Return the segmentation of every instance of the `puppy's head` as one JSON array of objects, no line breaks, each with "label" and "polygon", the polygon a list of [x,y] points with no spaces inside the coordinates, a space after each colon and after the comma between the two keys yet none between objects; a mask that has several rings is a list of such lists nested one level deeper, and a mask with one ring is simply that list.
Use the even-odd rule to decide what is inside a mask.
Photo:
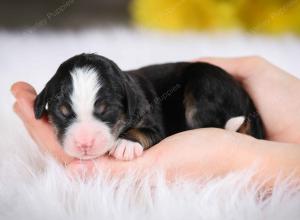
[{"label": "puppy's head", "polygon": [[37,97],[35,101],[34,109],[36,118],[39,119],[46,113],[54,126],[59,140],[66,153],[74,157],[82,159],[89,159],[97,157],[106,153],[112,148],[117,137],[125,128],[130,115],[134,114],[135,102],[134,93],[129,83],[129,78],[109,59],[93,54],[82,54],[71,58],[63,63],[58,69],[56,73]]}]

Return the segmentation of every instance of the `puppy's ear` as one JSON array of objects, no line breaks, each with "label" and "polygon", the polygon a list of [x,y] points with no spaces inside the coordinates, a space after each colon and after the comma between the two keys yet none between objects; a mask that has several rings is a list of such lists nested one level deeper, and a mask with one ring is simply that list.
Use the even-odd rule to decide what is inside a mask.
[{"label": "puppy's ear", "polygon": [[129,84],[125,85],[124,86],[125,93],[126,97],[126,104],[127,114],[129,118],[129,119],[134,120],[135,117],[137,117],[136,113],[137,105],[137,98],[136,94],[133,89],[131,85]]},{"label": "puppy's ear", "polygon": [[46,111],[46,106],[49,100],[49,94],[47,86],[42,90],[42,91],[36,98],[34,104],[34,109],[35,117],[36,119],[40,119]]}]

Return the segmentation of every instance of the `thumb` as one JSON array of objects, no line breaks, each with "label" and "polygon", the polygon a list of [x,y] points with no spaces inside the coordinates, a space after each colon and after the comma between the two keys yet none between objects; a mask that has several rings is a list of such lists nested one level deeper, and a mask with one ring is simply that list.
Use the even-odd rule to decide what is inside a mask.
[{"label": "thumb", "polygon": [[33,96],[37,96],[35,95],[37,94],[34,88],[29,84],[25,82],[20,81],[15,83],[11,86],[11,91],[12,93],[16,98],[24,92],[27,92],[33,95]]}]

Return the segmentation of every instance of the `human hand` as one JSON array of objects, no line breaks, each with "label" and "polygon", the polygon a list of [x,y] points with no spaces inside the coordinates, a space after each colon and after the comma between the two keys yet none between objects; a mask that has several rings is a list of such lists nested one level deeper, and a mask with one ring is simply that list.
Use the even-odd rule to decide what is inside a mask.
[{"label": "human hand", "polygon": [[273,65],[264,59],[259,57],[242,57],[238,58],[203,58],[197,59],[197,61],[206,62],[219,66],[224,69],[238,79],[254,101],[256,107],[264,123],[266,134],[268,140],[290,143],[300,143],[300,137],[299,133],[300,127],[300,116],[299,112],[300,106],[300,80],[281,69]]},{"label": "human hand", "polygon": [[[268,143],[260,141],[248,136],[226,131],[219,129],[201,129],[180,133],[167,138],[158,144],[146,151],[143,156],[133,161],[126,162],[114,160],[108,157],[102,157],[92,161],[83,161],[75,160],[64,153],[57,141],[53,130],[46,117],[41,121],[35,119],[33,115],[33,104],[36,94],[34,90],[30,85],[23,83],[17,83],[11,88],[17,99],[15,106],[15,110],[23,121],[27,129],[33,138],[42,149],[51,153],[61,162],[66,163],[69,171],[76,173],[84,168],[87,173],[94,173],[96,164],[99,168],[111,170],[113,174],[120,174],[138,168],[145,171],[153,167],[160,167],[172,176],[176,173],[180,173],[185,176],[202,175],[206,174],[212,176],[221,175],[236,169],[241,168],[247,165],[257,157],[257,154],[268,155],[272,155],[271,149],[274,149],[274,143]],[[222,67],[240,80],[253,99],[262,117],[266,127],[267,137],[271,140],[276,140],[290,142],[296,142],[298,137],[295,133],[298,129],[288,130],[290,126],[296,127],[299,126],[299,119],[295,113],[299,103],[296,97],[299,86],[299,80],[266,62],[257,58],[218,59],[212,58],[200,60],[202,61],[209,62]],[[284,161],[294,161],[298,162],[295,152],[287,156],[285,151],[280,151],[282,156],[281,162]],[[290,114],[283,114],[285,107]],[[298,147],[292,147],[293,151],[298,152]],[[263,147],[261,143],[264,145],[273,145],[270,147]],[[282,114],[281,119],[277,120],[279,114]],[[252,71],[252,65],[258,72]],[[264,86],[268,88],[267,92],[263,90]],[[284,149],[291,147],[285,145]],[[277,111],[279,112],[274,111],[274,105]],[[280,125],[275,124],[279,121]],[[280,146],[275,149],[281,149]],[[286,89],[291,93],[289,94]]]},{"label": "human hand", "polygon": [[[125,171],[131,167],[129,162],[118,161],[111,158],[107,156],[96,159],[98,160],[81,161],[77,159],[71,157],[64,152],[56,137],[54,130],[52,126],[49,122],[47,117],[45,115],[41,120],[36,120],[33,108],[35,99],[37,95],[36,91],[30,84],[23,82],[18,82],[11,86],[11,90],[16,99],[14,106],[14,111],[20,118],[23,122],[28,132],[32,138],[44,153],[45,152],[49,153],[53,156],[61,163],[64,164],[71,173],[78,172],[86,171],[88,175],[94,173],[94,165],[107,169],[111,170],[113,174],[121,173]],[[140,162],[135,161],[135,165]]]},{"label": "human hand", "polygon": [[48,152],[54,156],[57,160],[64,164],[67,164],[73,160],[73,158],[69,156],[63,151],[58,142],[53,128],[48,121],[48,119],[45,115],[41,120],[36,120],[34,114],[33,108],[35,97],[36,99],[37,94],[35,90],[32,86],[27,83],[23,82],[17,82],[11,86],[11,91],[15,97],[16,101],[13,108],[15,112],[20,118],[23,122],[25,127],[32,138],[40,148],[44,152]]},{"label": "human hand", "polygon": [[[215,175],[220,174],[221,171],[230,166],[230,160],[225,160],[217,159],[217,157],[223,155],[221,146],[225,146],[225,144],[218,144],[231,134],[219,129],[205,129],[189,131],[174,135],[165,139],[145,152],[141,157],[131,161],[119,161],[107,156],[103,156],[94,160],[81,161],[68,156],[62,149],[56,137],[53,129],[47,118],[43,117],[40,121],[35,119],[33,110],[33,106],[36,95],[34,88],[29,84],[22,82],[17,82],[12,87],[12,92],[16,98],[16,102],[14,105],[14,110],[23,122],[27,130],[42,151],[51,153],[59,162],[64,163],[70,173],[80,173],[84,172],[87,175],[91,175],[96,171],[95,167],[105,170],[110,170],[113,175],[120,175],[128,171],[138,169],[144,172],[154,167],[156,168],[160,167],[165,170],[169,167],[173,167],[177,170],[174,162],[182,160],[186,162],[189,158],[193,161],[190,154],[196,151],[200,151],[194,155],[198,155],[196,160],[202,162],[201,169],[198,166],[198,171],[204,173],[209,171],[209,175],[213,174]],[[229,151],[226,148],[227,156]],[[175,163],[178,165],[181,163]]]}]

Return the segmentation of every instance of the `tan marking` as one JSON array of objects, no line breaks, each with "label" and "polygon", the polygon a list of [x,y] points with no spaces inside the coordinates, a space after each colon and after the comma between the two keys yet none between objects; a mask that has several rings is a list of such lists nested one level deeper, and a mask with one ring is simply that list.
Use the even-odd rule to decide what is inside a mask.
[{"label": "tan marking", "polygon": [[131,139],[136,140],[138,142],[146,149],[151,146],[152,146],[152,143],[151,138],[146,135],[138,129],[136,128],[132,128],[134,129],[130,129],[127,133],[126,131],[126,137],[130,138]]},{"label": "tan marking", "polygon": [[251,127],[250,120],[247,120],[247,118],[244,122],[237,131],[237,132],[245,134],[251,135]]},{"label": "tan marking", "polygon": [[65,105],[61,105],[59,108],[60,112],[65,116],[68,116],[70,112],[68,109]]}]

